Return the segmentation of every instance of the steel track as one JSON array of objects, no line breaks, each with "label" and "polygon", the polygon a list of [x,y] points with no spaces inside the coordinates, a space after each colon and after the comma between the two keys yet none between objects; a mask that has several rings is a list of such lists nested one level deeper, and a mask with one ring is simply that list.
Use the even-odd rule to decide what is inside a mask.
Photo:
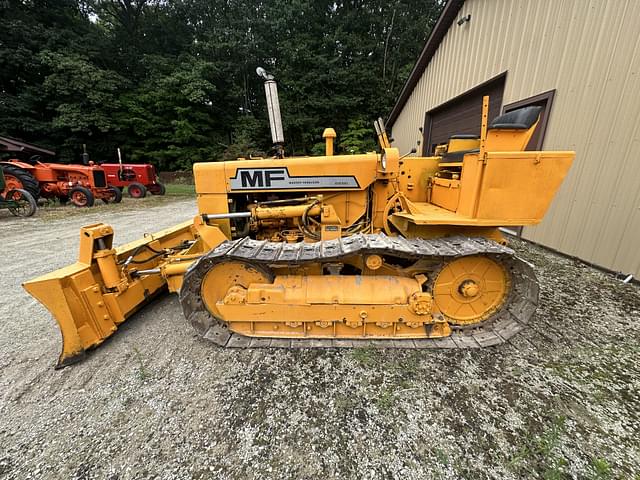
[{"label": "steel track", "polygon": [[[254,240],[248,237],[233,241],[226,241],[202,257],[190,267],[185,276],[179,297],[185,316],[202,337],[222,346],[234,348],[257,348],[261,347],[288,348],[343,348],[366,347],[393,348],[481,348],[504,343],[523,329],[534,313],[538,302],[539,289],[532,266],[525,261],[515,256],[513,250],[485,238],[453,237],[434,239],[409,239],[401,237],[390,237],[383,234],[359,234],[347,238],[313,243],[287,243]],[[337,262],[349,256],[375,254],[413,260],[428,259],[441,264],[454,259],[470,255],[487,255],[501,263],[510,273],[511,291],[502,307],[491,317],[475,328],[455,329],[450,337],[431,339],[322,339],[302,338],[298,339],[280,338],[250,337],[231,332],[226,323],[215,318],[208,312],[200,296],[202,281],[207,271],[215,264],[226,261],[240,261],[249,263],[259,269],[267,271],[271,267],[297,267],[316,263]]]}]

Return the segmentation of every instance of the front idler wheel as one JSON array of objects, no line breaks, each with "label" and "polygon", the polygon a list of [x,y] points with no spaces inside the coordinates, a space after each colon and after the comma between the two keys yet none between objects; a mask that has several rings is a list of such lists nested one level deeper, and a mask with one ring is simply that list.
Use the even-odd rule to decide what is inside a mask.
[{"label": "front idler wheel", "polygon": [[213,262],[205,256],[200,258],[185,274],[179,297],[185,316],[199,335],[220,345],[224,346],[231,335],[227,322],[237,320],[224,318],[216,306],[218,302],[239,300],[251,283],[272,283],[274,276],[267,268],[241,261],[231,261]]}]

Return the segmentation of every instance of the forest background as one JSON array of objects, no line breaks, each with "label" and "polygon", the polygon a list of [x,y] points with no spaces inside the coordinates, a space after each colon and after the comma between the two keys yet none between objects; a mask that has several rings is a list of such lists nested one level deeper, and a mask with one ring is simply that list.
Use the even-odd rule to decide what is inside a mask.
[{"label": "forest background", "polygon": [[330,125],[338,131],[338,151],[356,153],[374,148],[372,120],[388,114],[443,7],[444,0],[362,0],[340,1],[314,0],[0,0],[0,134],[56,150],[59,161],[78,161],[85,143],[93,161],[115,161],[118,146],[128,162],[151,162],[162,170],[189,169],[194,162],[227,159],[257,154],[270,155],[271,145],[262,80],[254,73],[257,66],[265,67],[278,81],[287,155],[322,153],[322,130]]}]

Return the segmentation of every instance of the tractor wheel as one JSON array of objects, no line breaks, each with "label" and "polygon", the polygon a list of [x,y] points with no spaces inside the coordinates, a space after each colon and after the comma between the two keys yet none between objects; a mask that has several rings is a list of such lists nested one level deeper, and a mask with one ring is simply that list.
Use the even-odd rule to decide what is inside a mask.
[{"label": "tractor wheel", "polygon": [[5,191],[20,189],[25,190],[30,193],[33,198],[37,200],[40,193],[40,189],[38,181],[35,178],[30,172],[17,166],[6,163],[0,164],[4,174],[6,185]]},{"label": "tractor wheel", "polygon": [[108,189],[111,193],[112,191],[112,196],[109,198],[102,198],[102,200],[105,204],[112,203],[116,203],[116,204],[121,202],[123,197],[121,190],[116,187],[109,187]]},{"label": "tractor wheel", "polygon": [[8,191],[5,197],[5,201],[15,202],[15,206],[9,207],[9,211],[15,216],[22,217],[30,217],[37,211],[37,203],[33,196],[27,191],[23,189],[13,189]]},{"label": "tractor wheel", "polygon": [[144,198],[146,195],[147,191],[146,187],[142,184],[136,182],[132,182],[128,187],[128,193],[130,197],[135,198]]},{"label": "tractor wheel", "polygon": [[80,186],[76,186],[70,190],[69,195],[71,202],[77,207],[90,207],[94,205],[95,199],[93,193],[89,189]]},{"label": "tractor wheel", "polygon": [[148,191],[152,193],[150,194],[157,195],[165,195],[166,191],[164,184],[158,183],[149,186]]}]

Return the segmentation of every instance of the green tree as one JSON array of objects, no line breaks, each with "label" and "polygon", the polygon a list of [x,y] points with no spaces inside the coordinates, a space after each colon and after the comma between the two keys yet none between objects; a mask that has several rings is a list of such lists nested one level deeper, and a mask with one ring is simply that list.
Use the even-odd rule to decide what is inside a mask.
[{"label": "green tree", "polygon": [[346,130],[342,133],[339,145],[342,151],[347,154],[365,153],[375,150],[377,146],[370,122],[362,118],[357,118],[350,121]]},{"label": "green tree", "polygon": [[215,67],[212,63],[200,61],[190,56],[185,56],[176,64],[168,63],[165,58],[145,57],[145,61],[156,64],[151,68],[155,73],[137,88],[123,97],[123,109],[118,120],[126,134],[122,143],[130,161],[155,163],[162,169],[188,169],[196,161],[209,161],[218,158],[222,150],[220,130],[215,119],[215,85],[206,79],[215,76]]},{"label": "green tree", "polygon": [[36,0],[26,2],[18,0],[5,0],[0,7],[0,17],[3,27],[0,32],[0,131],[5,134],[53,148],[60,148],[66,141],[65,132],[57,129],[53,124],[58,104],[54,94],[44,91],[43,85],[51,70],[51,65],[45,61],[44,51],[65,53],[80,52],[88,58],[99,57],[103,41],[102,32],[88,19],[88,13],[79,2],[72,0],[58,0],[54,1]]},{"label": "green tree", "polygon": [[51,120],[51,127],[64,137],[63,147],[70,147],[93,137],[110,137],[119,130],[119,125],[115,122],[114,115],[121,107],[119,94],[122,88],[127,86],[127,81],[116,72],[99,68],[85,57],[45,51],[40,56],[40,63],[49,68],[50,72],[43,80],[43,93],[52,100],[48,106],[51,111],[55,113]]},{"label": "green tree", "polygon": [[362,151],[372,148],[371,120],[388,112],[408,75],[445,0],[356,0],[343,1],[311,0],[103,0],[7,0],[0,9],[3,27],[0,33],[0,133],[55,149],[63,160],[77,160],[85,142],[95,160],[114,160],[119,146],[129,161],[151,161],[162,169],[190,168],[191,163],[271,151],[263,84],[254,72],[261,65],[273,73],[278,81],[287,155],[324,151],[321,133],[326,126],[337,129],[341,150]]}]

